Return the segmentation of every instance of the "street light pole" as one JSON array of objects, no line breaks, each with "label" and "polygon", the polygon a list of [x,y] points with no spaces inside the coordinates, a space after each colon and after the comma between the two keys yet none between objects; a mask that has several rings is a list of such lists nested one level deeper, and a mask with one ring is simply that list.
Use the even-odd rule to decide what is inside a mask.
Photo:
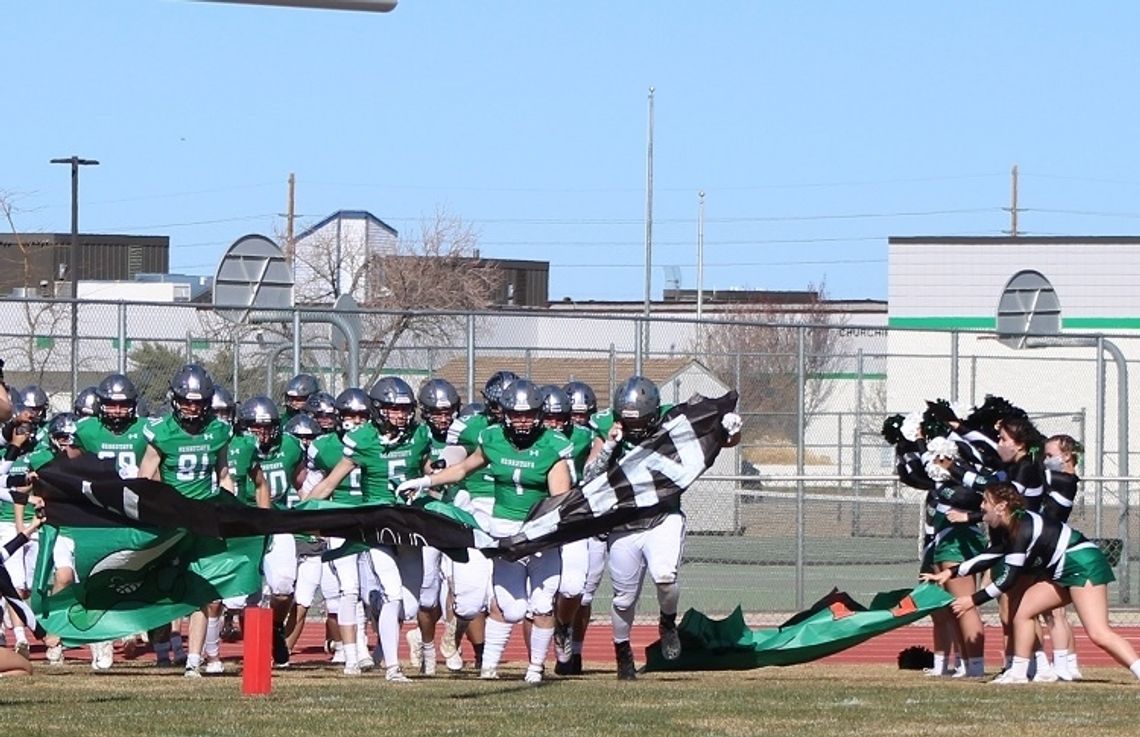
[{"label": "street light pole", "polygon": [[[648,97],[648,123],[647,146],[645,238],[645,278],[643,316],[649,319],[650,313],[652,273],[652,235],[653,213],[653,146],[654,100],[655,87],[650,86]],[[649,322],[646,318],[643,326],[641,343],[638,347],[637,359],[647,358],[650,343],[649,338]],[[635,360],[639,374],[643,369],[641,360]]]},{"label": "street light pole", "polygon": [[49,161],[53,164],[66,164],[71,166],[71,236],[68,272],[71,288],[71,351],[72,397],[78,396],[78,381],[78,283],[79,263],[78,212],[79,166],[94,166],[99,164],[98,160],[84,159],[74,155],[67,158],[57,158]]}]

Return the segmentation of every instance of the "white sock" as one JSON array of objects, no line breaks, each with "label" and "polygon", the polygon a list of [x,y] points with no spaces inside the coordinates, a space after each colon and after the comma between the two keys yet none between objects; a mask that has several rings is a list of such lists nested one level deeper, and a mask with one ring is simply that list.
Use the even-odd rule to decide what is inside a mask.
[{"label": "white sock", "polygon": [[366,628],[366,622],[367,620],[363,603],[358,600],[355,607],[356,615],[356,627],[357,633],[356,642],[362,644],[364,649],[365,654],[367,654],[367,648],[368,638]]},{"label": "white sock", "polygon": [[14,626],[12,629],[16,643],[28,643],[26,629],[24,626]]},{"label": "white sock", "polygon": [[980,657],[967,658],[965,671],[967,677],[982,677],[985,673],[984,656],[978,656]]},{"label": "white sock", "polygon": [[513,628],[513,624],[502,622],[488,618],[485,625],[485,638],[482,665],[483,670],[493,670],[498,667]]},{"label": "white sock", "polygon": [[434,662],[437,656],[435,642],[430,642],[422,644],[422,657],[424,662]]},{"label": "white sock", "polygon": [[1079,672],[1077,653],[1075,650],[1068,652],[1068,667],[1071,674],[1075,674]]},{"label": "white sock", "polygon": [[934,653],[933,660],[932,673],[941,674],[945,672],[946,658],[943,653]]},{"label": "white sock", "polygon": [[187,655],[186,664],[187,669],[195,669],[199,667],[201,662],[201,656],[196,653],[192,653]]},{"label": "white sock", "polygon": [[211,659],[215,659],[219,656],[220,640],[221,617],[208,617],[204,645],[204,651],[207,657]]},{"label": "white sock", "polygon": [[379,641],[386,666],[390,667],[399,665],[398,654],[398,646],[400,638],[400,624],[399,617],[401,606],[401,600],[384,602],[381,606],[379,614],[377,627]]},{"label": "white sock", "polygon": [[1129,669],[1134,675],[1138,679],[1140,679],[1140,659],[1130,664]]},{"label": "white sock", "polygon": [[541,628],[536,625],[532,627],[530,641],[530,662],[531,666],[541,671],[554,633],[554,628]]},{"label": "white sock", "polygon": [[1009,671],[1010,674],[1015,677],[1028,678],[1029,659],[1016,656],[1013,656]]},{"label": "white sock", "polygon": [[[355,652],[355,660],[349,660],[346,656],[346,663],[358,663],[363,660],[371,657],[369,650],[368,643],[366,637],[358,640],[351,645],[354,649],[349,652]],[[343,649],[343,644],[341,646]]]},{"label": "white sock", "polygon": [[1042,670],[1051,670],[1051,664],[1049,659],[1044,650],[1036,650],[1034,653],[1034,657],[1036,665],[1039,671]]},{"label": "white sock", "polygon": [[1053,667],[1056,672],[1060,674],[1068,674],[1069,672],[1068,661],[1068,651],[1061,649],[1055,649],[1053,653]]}]

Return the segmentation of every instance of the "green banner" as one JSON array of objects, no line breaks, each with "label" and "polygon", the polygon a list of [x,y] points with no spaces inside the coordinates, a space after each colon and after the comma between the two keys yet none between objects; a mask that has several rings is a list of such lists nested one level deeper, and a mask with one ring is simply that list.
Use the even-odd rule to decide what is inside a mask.
[{"label": "green banner", "polygon": [[678,626],[682,644],[682,656],[670,662],[662,656],[658,642],[646,647],[646,670],[738,670],[805,663],[837,653],[885,632],[912,623],[947,605],[953,597],[936,585],[924,583],[914,589],[885,592],[876,595],[869,606],[864,607],[843,594],[835,592],[778,628],[752,630],[745,623],[743,613],[739,607],[726,619],[714,620],[693,609],[688,610]]},{"label": "green banner", "polygon": [[[191,613],[206,603],[228,597],[261,591],[261,562],[265,547],[265,537],[219,539],[193,535],[181,530],[164,531],[134,528],[90,528],[46,526],[42,529],[31,605],[48,633],[58,635],[66,646],[106,641],[154,628]],[[57,537],[60,533],[74,541],[77,582],[53,594],[54,572],[52,552]]]}]

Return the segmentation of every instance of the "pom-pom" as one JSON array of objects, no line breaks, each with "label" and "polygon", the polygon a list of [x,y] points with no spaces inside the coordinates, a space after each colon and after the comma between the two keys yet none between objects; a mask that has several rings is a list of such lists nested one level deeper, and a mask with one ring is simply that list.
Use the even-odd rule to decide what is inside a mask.
[{"label": "pom-pom", "polygon": [[897,659],[899,669],[910,670],[922,670],[926,668],[932,668],[934,663],[934,653],[925,647],[916,645],[907,648],[899,652]]},{"label": "pom-pom", "polygon": [[956,459],[959,457],[958,446],[954,441],[944,437],[936,437],[929,440],[927,444],[927,453],[929,453],[932,459]]},{"label": "pom-pom", "polygon": [[896,445],[904,439],[901,430],[904,418],[903,414],[897,414],[887,417],[884,421],[881,430],[882,437],[891,445]]},{"label": "pom-pom", "polygon": [[921,438],[922,413],[918,412],[912,412],[905,416],[900,427],[900,432],[906,440],[913,442]]}]

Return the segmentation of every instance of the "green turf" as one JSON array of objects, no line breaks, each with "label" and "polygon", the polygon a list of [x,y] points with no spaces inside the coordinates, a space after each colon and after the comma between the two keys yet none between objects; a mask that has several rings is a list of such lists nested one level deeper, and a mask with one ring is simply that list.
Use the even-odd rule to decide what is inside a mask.
[{"label": "green turf", "polygon": [[404,737],[452,735],[518,737],[597,735],[608,737],[651,734],[655,737],[706,735],[794,735],[798,737],[876,735],[957,735],[998,730],[1023,737],[1078,733],[1085,737],[1135,734],[1140,687],[1124,669],[1089,669],[1082,683],[1003,687],[978,682],[934,681],[912,671],[898,671],[890,666],[810,665],[730,673],[649,674],[634,683],[618,683],[609,671],[569,680],[552,678],[537,688],[523,684],[519,670],[505,671],[503,681],[484,682],[468,677],[441,677],[402,686],[389,685],[376,673],[349,680],[324,666],[277,675],[272,697],[241,698],[239,675],[192,680],[144,666],[117,667],[114,673],[94,675],[82,665],[40,670],[32,679],[5,679],[0,691],[6,735],[74,735],[78,737],[216,735],[346,735],[379,733]]}]

